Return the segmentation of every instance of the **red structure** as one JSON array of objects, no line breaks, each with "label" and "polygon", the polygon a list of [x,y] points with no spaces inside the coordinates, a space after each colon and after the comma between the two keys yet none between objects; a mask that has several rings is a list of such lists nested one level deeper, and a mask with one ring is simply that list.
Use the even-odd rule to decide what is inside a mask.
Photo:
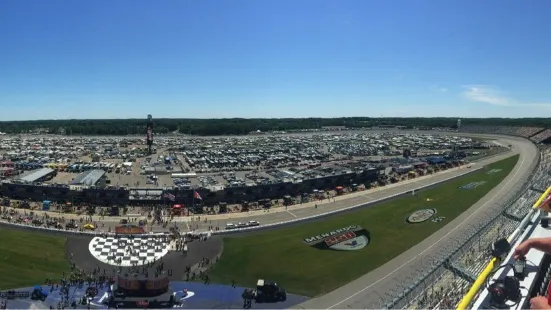
[{"label": "red structure", "polygon": [[172,213],[173,215],[182,216],[180,215],[188,216],[189,214],[189,213],[188,209],[183,206],[185,205],[179,204],[174,204],[172,208]]},{"label": "red structure", "polygon": [[115,228],[115,232],[118,234],[145,234],[145,232],[144,228],[138,226],[132,225],[127,225],[123,226],[118,226]]},{"label": "red structure", "polygon": [[0,177],[9,177],[15,175],[15,169],[10,167],[1,167],[0,170]]},{"label": "red structure", "polygon": [[0,161],[0,168],[15,168],[15,163],[10,161]]}]

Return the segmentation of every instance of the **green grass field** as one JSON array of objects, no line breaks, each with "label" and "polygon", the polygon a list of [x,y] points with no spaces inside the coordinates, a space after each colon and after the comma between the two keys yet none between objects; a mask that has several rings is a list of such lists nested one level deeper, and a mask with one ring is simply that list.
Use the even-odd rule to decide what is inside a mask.
[{"label": "green grass field", "polygon": [[[471,206],[484,196],[510,173],[519,159],[518,154],[490,165],[481,170],[425,191],[419,192],[417,196],[405,196],[367,208],[335,216],[322,220],[284,228],[251,234],[224,238],[224,251],[220,260],[208,274],[214,282],[229,283],[233,280],[239,285],[250,287],[260,278],[274,280],[293,293],[309,296],[314,296],[328,292],[357,278],[380,266],[431,235]],[[356,251],[319,250],[304,244],[302,239],[344,227],[349,225],[359,225],[368,230],[371,236],[371,242],[366,248]],[[404,219],[418,209],[433,208],[437,209],[437,216],[447,217],[443,222],[435,223],[430,221],[409,225]],[[468,183],[486,181],[486,183],[474,189],[467,190],[458,188]],[[491,169],[503,169],[497,173],[489,174]]]},{"label": "green grass field", "polygon": [[[46,278],[59,279],[63,271],[67,272],[71,269],[65,254],[65,246],[66,238],[45,234],[17,229],[7,229],[1,226],[0,231],[0,290],[14,288],[28,287],[37,284],[43,284]],[[83,245],[83,250],[87,250],[86,245]]]}]

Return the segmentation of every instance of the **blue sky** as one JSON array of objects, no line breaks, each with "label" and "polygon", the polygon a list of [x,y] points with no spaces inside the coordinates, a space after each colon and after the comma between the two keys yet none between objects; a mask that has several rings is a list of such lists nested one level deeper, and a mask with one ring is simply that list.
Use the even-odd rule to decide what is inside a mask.
[{"label": "blue sky", "polygon": [[142,118],[151,113],[154,117],[209,118],[236,117],[444,116],[457,117],[525,117],[550,116],[551,109],[551,0],[514,1],[508,0],[379,0],[338,1],[310,0],[205,0],[117,1],[1,0],[0,9],[0,120],[87,118]]}]

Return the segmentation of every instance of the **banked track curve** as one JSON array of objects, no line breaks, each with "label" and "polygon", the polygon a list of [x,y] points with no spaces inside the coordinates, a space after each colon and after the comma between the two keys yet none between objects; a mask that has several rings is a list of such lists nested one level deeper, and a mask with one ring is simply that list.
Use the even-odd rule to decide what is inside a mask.
[{"label": "banked track curve", "polygon": [[[323,296],[309,300],[294,308],[309,309],[340,309],[347,308],[358,309],[373,308],[374,304],[380,305],[384,294],[400,286],[399,283],[408,283],[407,277],[414,271],[429,263],[428,258],[437,254],[440,248],[468,231],[471,225],[478,223],[481,215],[491,212],[500,212],[502,204],[514,195],[516,191],[524,185],[535,167],[540,155],[539,150],[532,142],[524,138],[499,135],[483,134],[439,133],[494,139],[501,145],[512,145],[513,152],[502,157],[497,156],[491,160],[493,162],[515,154],[520,154],[519,162],[505,180],[493,189],[484,197],[462,214],[453,220],[441,229],[420,243],[369,273]],[[480,164],[488,164],[481,160]]]},{"label": "banked track curve", "polygon": [[[517,153],[521,156],[519,162],[507,178],[477,203],[441,229],[420,243],[373,271],[323,296],[311,299],[296,308],[369,308],[375,303],[380,303],[381,295],[395,288],[398,282],[405,282],[405,277],[410,274],[413,269],[422,267],[424,257],[429,257],[437,252],[440,245],[445,244],[463,232],[466,223],[475,222],[476,215],[491,211],[502,202],[506,200],[516,187],[522,186],[525,182],[518,182],[523,180],[530,174],[532,165],[539,155],[537,148],[529,141],[523,138],[486,134],[474,134],[427,132],[429,134],[440,134],[478,137],[494,139],[502,145],[513,145],[513,153],[497,156],[480,161],[479,165],[485,165]],[[341,209],[354,205],[371,202],[401,192],[421,187],[426,184],[448,179],[453,175],[449,173],[442,173],[426,178],[422,181],[416,181],[362,196],[342,199],[318,209],[310,208],[303,208],[292,211],[253,214],[253,212],[234,218],[221,219],[216,222],[230,222],[245,221],[254,219],[264,224],[271,224]],[[118,225],[118,219],[114,219],[106,225]],[[207,224],[201,223],[199,228],[205,229]]]}]

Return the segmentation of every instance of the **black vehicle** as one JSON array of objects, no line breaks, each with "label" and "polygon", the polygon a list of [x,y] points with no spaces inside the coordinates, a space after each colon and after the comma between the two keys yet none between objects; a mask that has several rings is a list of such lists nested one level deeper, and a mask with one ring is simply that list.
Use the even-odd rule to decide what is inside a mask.
[{"label": "black vehicle", "polygon": [[126,219],[121,219],[119,222],[119,224],[124,224],[122,225],[128,224],[128,220]]},{"label": "black vehicle", "polygon": [[33,221],[32,219],[32,224],[34,225],[38,225],[36,226],[41,225],[45,223],[43,221],[38,219],[34,219]]},{"label": "black vehicle", "polygon": [[68,223],[67,223],[65,227],[68,229],[74,229],[78,228],[78,225],[76,223],[72,222]]},{"label": "black vehicle", "polygon": [[62,229],[63,227],[60,223],[56,221],[51,220],[46,222],[46,226],[51,227],[58,229]]},{"label": "black vehicle", "polygon": [[256,292],[255,290],[254,294],[254,298],[257,303],[268,302],[277,302],[286,300],[286,290],[278,286],[275,282],[271,281],[267,281],[260,279],[257,282]]},{"label": "black vehicle", "polygon": [[43,292],[41,288],[35,288],[31,294],[30,298],[32,299],[30,300],[38,300],[45,301],[48,295],[47,293]]}]

